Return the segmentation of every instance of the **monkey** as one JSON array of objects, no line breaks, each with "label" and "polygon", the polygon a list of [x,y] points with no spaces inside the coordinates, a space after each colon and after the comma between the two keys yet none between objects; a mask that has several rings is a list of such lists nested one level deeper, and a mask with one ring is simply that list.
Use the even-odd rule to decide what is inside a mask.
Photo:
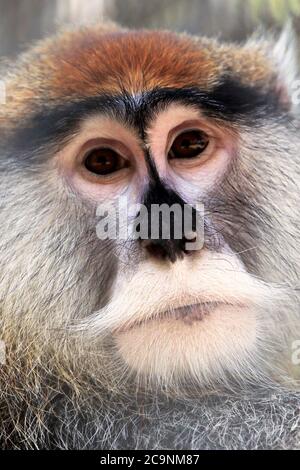
[{"label": "monkey", "polygon": [[[299,198],[300,162],[299,106],[297,100],[297,43],[290,26],[278,37],[271,33],[256,35],[242,44],[169,31],[129,30],[113,23],[63,30],[31,46],[12,64],[7,62],[0,73],[6,88],[6,103],[0,106],[0,177],[1,199],[0,222],[0,339],[4,349],[0,369],[0,449],[295,449],[299,448],[299,387],[298,342],[300,338],[299,298],[300,232]],[[171,210],[155,219],[151,218],[153,206]],[[190,214],[189,230],[182,229],[183,208]],[[123,235],[111,236],[116,223]],[[163,234],[165,220],[171,233]]]}]

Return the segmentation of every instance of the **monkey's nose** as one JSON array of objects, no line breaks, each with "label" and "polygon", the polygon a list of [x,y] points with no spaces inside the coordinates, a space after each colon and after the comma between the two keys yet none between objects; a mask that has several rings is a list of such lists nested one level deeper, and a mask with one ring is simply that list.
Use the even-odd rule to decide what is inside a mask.
[{"label": "monkey's nose", "polygon": [[191,243],[196,241],[196,235],[193,240],[188,240],[184,237],[181,239],[176,239],[166,240],[162,239],[152,240],[141,240],[141,244],[150,257],[162,260],[169,261],[173,263],[180,259],[183,259],[185,255],[193,253],[187,250],[186,243],[190,242]]}]

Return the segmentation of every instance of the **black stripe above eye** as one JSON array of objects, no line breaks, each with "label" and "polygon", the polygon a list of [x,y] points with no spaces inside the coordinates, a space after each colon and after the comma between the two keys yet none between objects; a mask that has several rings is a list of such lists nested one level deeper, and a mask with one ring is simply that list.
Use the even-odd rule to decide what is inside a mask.
[{"label": "black stripe above eye", "polygon": [[234,122],[245,122],[255,124],[257,119],[277,117],[281,115],[285,110],[281,109],[279,98],[273,90],[265,91],[258,87],[245,85],[237,80],[224,76],[218,85],[212,90],[207,92],[195,87],[176,89],[157,89],[149,93],[148,100],[153,107],[165,106],[176,101],[188,105],[196,106],[208,116]]},{"label": "black stripe above eye", "polygon": [[1,147],[5,149],[10,148],[13,155],[24,161],[31,161],[33,157],[37,158],[41,154],[45,154],[45,147],[52,146],[56,147],[78,130],[81,121],[91,115],[108,115],[133,127],[143,136],[144,131],[155,114],[161,109],[175,102],[198,108],[209,117],[250,125],[260,125],[260,120],[265,118],[272,119],[284,115],[280,105],[279,99],[273,91],[266,92],[256,87],[246,86],[238,81],[225,76],[213,90],[208,92],[195,87],[178,88],[158,88],[148,91],[142,92],[137,96],[131,95],[127,92],[117,95],[105,94],[51,107],[46,104],[42,104],[39,110],[12,131],[8,142],[0,142]]},{"label": "black stripe above eye", "polygon": [[218,86],[209,94],[209,98],[207,102],[207,109],[219,112],[221,116],[223,116],[228,119],[242,119],[244,116],[251,120],[251,118],[260,118],[268,116],[271,117],[280,114],[281,110],[279,98],[273,89],[265,91],[258,87],[245,85],[234,79],[224,77]]}]

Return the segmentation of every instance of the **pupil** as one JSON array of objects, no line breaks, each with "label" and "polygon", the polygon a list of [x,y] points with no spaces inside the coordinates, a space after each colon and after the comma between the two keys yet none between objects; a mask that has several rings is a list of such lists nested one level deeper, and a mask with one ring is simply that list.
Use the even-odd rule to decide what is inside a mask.
[{"label": "pupil", "polygon": [[184,148],[188,148],[190,145],[190,141],[188,139],[184,139],[182,142],[182,147]]},{"label": "pupil", "polygon": [[196,131],[191,131],[183,133],[176,138],[170,151],[169,157],[172,159],[181,158],[193,158],[197,156],[203,152],[206,148],[209,142],[208,136],[204,132]]},{"label": "pupil", "polygon": [[102,156],[100,156],[96,158],[96,164],[98,163],[101,167],[101,165],[108,166],[112,166],[113,162],[112,159],[107,158],[109,157]]},{"label": "pupil", "polygon": [[90,155],[86,159],[85,165],[88,170],[92,172],[100,175],[104,175],[112,173],[118,170],[118,158],[117,154],[113,151],[109,149],[100,149],[98,150],[92,151]]}]

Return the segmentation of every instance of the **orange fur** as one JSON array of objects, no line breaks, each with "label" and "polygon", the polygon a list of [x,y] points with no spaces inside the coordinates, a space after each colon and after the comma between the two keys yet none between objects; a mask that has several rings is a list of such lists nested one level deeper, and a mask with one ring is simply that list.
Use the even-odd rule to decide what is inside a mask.
[{"label": "orange fur", "polygon": [[124,90],[130,93],[137,93],[157,87],[184,87],[197,86],[206,91],[214,87],[225,73],[236,76],[242,83],[249,84],[257,83],[261,86],[270,86],[273,82],[274,75],[271,62],[269,64],[263,47],[250,45],[241,46],[223,45],[214,40],[192,37],[185,34],[178,35],[170,32],[148,31],[127,31],[115,25],[103,26],[99,25],[77,31],[65,31],[52,38],[42,41],[23,56],[20,62],[8,77],[7,84],[7,104],[4,110],[5,118],[20,118],[41,102],[45,102],[49,105],[86,97],[96,96],[102,92],[119,93]]}]

